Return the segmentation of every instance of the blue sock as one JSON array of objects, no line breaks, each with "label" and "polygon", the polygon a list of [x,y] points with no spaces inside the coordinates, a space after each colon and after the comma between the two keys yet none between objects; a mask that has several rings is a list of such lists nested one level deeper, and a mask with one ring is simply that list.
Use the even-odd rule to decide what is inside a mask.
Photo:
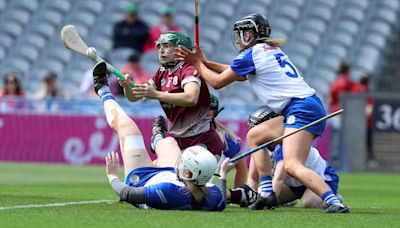
[{"label": "blue sock", "polygon": [[325,202],[324,203],[327,205],[335,204],[336,205],[342,205],[340,201],[334,193],[330,190],[326,192],[322,195],[321,199]]},{"label": "blue sock", "polygon": [[262,176],[261,175],[260,180],[261,193],[260,193],[262,197],[268,197],[272,192],[273,191],[272,186],[272,177],[270,176]]},{"label": "blue sock", "polygon": [[110,88],[107,86],[102,86],[98,91],[99,96],[102,102],[104,103],[106,100],[111,99],[115,100],[115,98],[111,92]]}]

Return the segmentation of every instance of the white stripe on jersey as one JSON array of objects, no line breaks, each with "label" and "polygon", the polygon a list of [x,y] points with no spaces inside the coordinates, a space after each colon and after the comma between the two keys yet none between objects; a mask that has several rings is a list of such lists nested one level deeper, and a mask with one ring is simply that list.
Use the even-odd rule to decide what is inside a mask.
[{"label": "white stripe on jersey", "polygon": [[182,182],[178,180],[176,175],[174,172],[168,171],[163,171],[158,173],[148,180],[144,186],[149,186],[154,185],[160,183],[172,183],[178,186],[185,186]]},{"label": "white stripe on jersey", "polygon": [[156,190],[156,192],[162,202],[166,204],[167,202],[168,204],[168,202],[165,196],[161,190]]}]

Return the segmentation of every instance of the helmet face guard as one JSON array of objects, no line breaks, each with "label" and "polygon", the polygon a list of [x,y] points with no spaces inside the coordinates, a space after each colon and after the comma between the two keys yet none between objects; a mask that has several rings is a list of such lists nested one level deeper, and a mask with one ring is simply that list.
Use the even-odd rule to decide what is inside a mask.
[{"label": "helmet face guard", "polygon": [[[177,161],[176,167],[175,167],[178,179],[183,181],[187,181],[192,182],[197,185],[204,185],[210,180],[217,168],[217,161],[213,154],[203,147],[201,146],[193,146],[185,149]],[[187,175],[187,172],[190,172],[190,176]]]},{"label": "helmet face guard", "polygon": [[[271,30],[268,22],[264,17],[259,14],[250,14],[235,22],[234,27],[234,31],[236,36],[235,40],[241,39],[240,40],[245,47],[245,48],[241,48],[241,51],[247,48],[253,44],[257,43],[258,41],[262,41],[270,37],[270,34]],[[244,39],[244,33],[247,31],[251,31],[253,34],[253,39],[246,41]]]},{"label": "helmet face guard", "polygon": [[[192,50],[192,46],[191,39],[186,35],[182,33],[173,31],[168,31],[170,32],[163,33],[161,34],[156,42],[157,49],[161,47],[161,44],[172,44],[175,48],[181,45],[189,49],[190,50]],[[177,65],[177,61],[175,59],[170,61],[165,62],[161,62],[160,56],[159,56],[159,60],[162,65],[167,68],[172,68]],[[167,54],[170,55],[175,55],[173,54]],[[159,55],[159,51],[158,54]]]}]

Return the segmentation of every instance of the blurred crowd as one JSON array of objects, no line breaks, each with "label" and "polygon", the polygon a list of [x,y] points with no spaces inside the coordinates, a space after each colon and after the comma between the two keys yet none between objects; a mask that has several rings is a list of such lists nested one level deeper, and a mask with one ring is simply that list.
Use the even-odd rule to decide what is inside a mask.
[{"label": "blurred crowd", "polygon": [[[365,93],[367,96],[365,111],[367,119],[366,127],[367,131],[366,143],[367,147],[367,166],[376,167],[377,163],[374,157],[372,146],[372,128],[373,122],[372,118],[374,101],[369,94],[370,90],[370,76],[366,75],[361,76],[358,81],[352,81],[350,77],[351,73],[351,67],[347,62],[343,62],[338,66],[337,79],[331,84],[329,102],[330,111],[333,112],[337,111],[342,108],[341,101],[341,95],[344,93],[354,93],[358,94]],[[338,115],[330,120],[331,145],[330,152],[330,160],[332,165],[337,169],[346,171],[348,168],[344,161],[345,157],[343,135],[341,131],[341,115]]]},{"label": "blurred crowd", "polygon": [[[112,39],[114,50],[121,48],[127,48],[131,49],[131,53],[123,66],[119,69],[122,73],[130,75],[135,84],[142,84],[148,80],[153,72],[147,72],[141,65],[141,57],[143,53],[155,52],[155,42],[158,38],[160,34],[169,31],[183,31],[180,27],[174,24],[174,9],[168,6],[160,10],[160,23],[150,27],[140,18],[138,5],[134,4],[129,4],[125,7],[123,19],[114,25]],[[10,72],[5,75],[1,88],[0,99],[4,102],[0,102],[0,111],[5,109],[12,110],[26,108],[29,106],[22,98],[47,101],[46,110],[51,109],[52,100],[57,99],[67,100],[73,97],[96,97],[93,89],[92,74],[92,69],[88,69],[82,78],[81,84],[79,90],[80,95],[74,94],[70,94],[62,89],[58,84],[58,76],[50,70],[42,76],[43,85],[40,89],[31,93],[27,93],[23,91],[23,83],[30,83],[27,81],[21,81],[22,77],[15,72]],[[123,96],[123,91],[115,77],[110,77],[109,80],[110,87],[114,95],[119,96]]]}]

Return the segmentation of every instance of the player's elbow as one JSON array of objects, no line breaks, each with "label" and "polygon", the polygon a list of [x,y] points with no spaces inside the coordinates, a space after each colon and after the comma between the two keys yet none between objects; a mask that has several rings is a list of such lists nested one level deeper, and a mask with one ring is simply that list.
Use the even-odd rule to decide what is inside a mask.
[{"label": "player's elbow", "polygon": [[188,107],[193,107],[197,105],[198,101],[199,100],[195,99],[188,102]]},{"label": "player's elbow", "polygon": [[198,101],[198,96],[193,95],[189,95],[191,96],[188,96],[187,100],[185,101],[187,101],[186,106],[189,107],[193,107],[197,105]]},{"label": "player's elbow", "polygon": [[216,81],[210,85],[216,90],[218,90],[224,87],[224,84],[219,81]]},{"label": "player's elbow", "polygon": [[216,90],[218,90],[224,87],[220,85],[216,85],[212,87]]}]

